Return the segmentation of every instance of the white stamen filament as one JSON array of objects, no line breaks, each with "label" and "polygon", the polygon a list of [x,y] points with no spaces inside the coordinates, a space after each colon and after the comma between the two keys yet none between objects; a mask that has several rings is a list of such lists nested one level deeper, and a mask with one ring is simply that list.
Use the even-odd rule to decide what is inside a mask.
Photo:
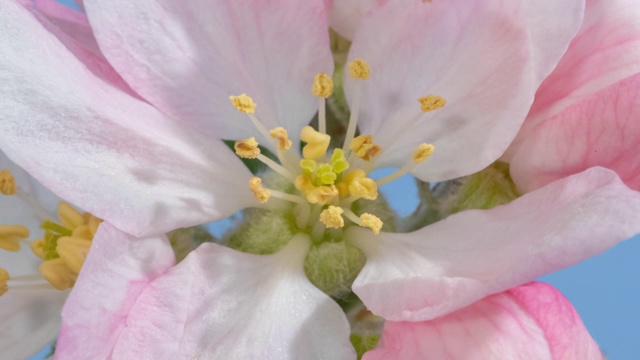
[{"label": "white stamen filament", "polygon": [[327,133],[326,120],[326,100],[323,96],[318,98],[318,103],[319,109],[318,116],[319,132],[325,134]]},{"label": "white stamen filament", "polygon": [[362,86],[361,82],[356,82],[355,87],[354,96],[354,100],[350,115],[349,123],[346,134],[345,141],[343,146],[343,150],[344,150],[346,154],[349,150],[349,146],[354,138],[357,126],[359,109],[361,100]]},{"label": "white stamen filament", "polygon": [[397,170],[393,173],[386,176],[378,180],[376,180],[376,183],[379,187],[386,184],[396,180],[401,177],[408,173],[415,168],[416,164],[410,161],[401,168]]},{"label": "white stamen filament", "polygon": [[287,179],[293,183],[295,182],[295,175],[294,175],[286,168],[267,157],[261,154],[259,154],[257,158],[259,160],[276,172],[283,176]]},{"label": "white stamen filament", "polygon": [[304,228],[309,221],[311,213],[311,208],[309,203],[305,199],[300,196],[290,194],[270,189],[271,193],[271,197],[273,197],[292,202],[296,203],[300,205],[300,212],[299,216],[296,216],[296,225],[300,228]]},{"label": "white stamen filament", "polygon": [[348,208],[344,208],[343,206],[344,213],[343,211],[343,215],[354,223],[362,227],[360,218]]},{"label": "white stamen filament", "polygon": [[276,140],[271,137],[269,133],[269,132],[264,125],[255,115],[251,114],[247,114],[247,115],[251,120],[253,124],[259,132],[263,135],[264,139],[271,143],[272,144],[277,148],[278,145]]}]

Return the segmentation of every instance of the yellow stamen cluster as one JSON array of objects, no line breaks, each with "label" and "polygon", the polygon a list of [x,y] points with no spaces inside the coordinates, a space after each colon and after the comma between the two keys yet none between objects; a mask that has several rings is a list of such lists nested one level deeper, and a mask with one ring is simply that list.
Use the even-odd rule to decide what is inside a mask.
[{"label": "yellow stamen cluster", "polygon": [[374,215],[367,213],[365,213],[360,216],[360,224],[361,226],[370,228],[374,233],[374,234],[378,235],[383,225],[383,223],[380,218]]},{"label": "yellow stamen cluster", "polygon": [[9,273],[4,269],[0,268],[0,297],[8,291],[8,287],[7,283],[10,278]]},{"label": "yellow stamen cluster", "polygon": [[55,236],[49,231],[45,233],[45,238],[38,239],[32,242],[30,246],[35,255],[46,260],[38,267],[44,278],[55,288],[59,290],[64,290],[73,286],[77,278],[91,246],[93,239],[102,220],[88,213],[80,213],[67,203],[61,202],[58,207],[58,215],[61,225],[50,223],[41,225],[46,229],[54,228],[61,233],[67,234],[62,236]]},{"label": "yellow stamen cluster", "polygon": [[25,239],[29,236],[29,230],[25,226],[19,225],[0,225],[0,248],[9,251],[16,252],[20,250],[20,240]]},{"label": "yellow stamen cluster", "polygon": [[428,112],[440,109],[446,105],[446,101],[443,97],[435,95],[428,95],[417,100],[421,105],[422,112]]},{"label": "yellow stamen cluster", "polygon": [[242,158],[254,159],[258,157],[261,152],[259,148],[259,144],[253,136],[247,139],[241,140],[235,142],[234,147],[236,154]]},{"label": "yellow stamen cluster", "polygon": [[251,97],[250,97],[244,93],[238,96],[230,96],[229,98],[233,106],[239,111],[243,113],[250,114],[254,114],[255,112],[256,104]]},{"label": "yellow stamen cluster", "polygon": [[381,152],[382,148],[378,145],[373,142],[373,135],[360,135],[352,140],[349,149],[353,151],[356,156],[366,161],[368,161],[374,158]]},{"label": "yellow stamen cluster", "polygon": [[249,181],[249,187],[254,194],[257,200],[261,203],[266,203],[269,199],[271,195],[271,191],[263,187],[262,183],[262,179],[258,177],[252,177]]},{"label": "yellow stamen cluster", "polygon": [[287,130],[282,127],[277,127],[269,131],[269,133],[272,138],[276,139],[278,142],[278,149],[282,151],[285,151],[290,149],[292,145],[292,141],[290,139],[289,141]]},{"label": "yellow stamen cluster", "polygon": [[428,159],[435,149],[434,145],[430,144],[422,143],[414,150],[412,159],[414,164],[418,164]]},{"label": "yellow stamen cluster", "polygon": [[344,227],[344,220],[341,214],[345,211],[342,208],[334,206],[329,206],[321,212],[320,217],[320,221],[328,228],[334,228],[338,229]]},{"label": "yellow stamen cluster", "polygon": [[14,195],[17,190],[14,177],[8,169],[0,170],[0,193],[7,195]]},{"label": "yellow stamen cluster", "polygon": [[356,79],[365,80],[369,78],[370,74],[370,69],[367,63],[363,60],[358,58],[350,62],[348,66],[349,68],[349,74],[352,78]]},{"label": "yellow stamen cluster", "polygon": [[332,78],[328,75],[324,73],[320,73],[315,76],[314,81],[312,88],[312,93],[317,97],[327,98],[331,95],[333,91],[333,87],[334,87]]},{"label": "yellow stamen cluster", "polygon": [[356,169],[346,174],[340,183],[337,185],[341,195],[344,197],[351,196],[355,198],[363,198],[369,200],[375,200],[378,196],[378,189],[375,181],[367,177],[365,171],[361,169]]}]

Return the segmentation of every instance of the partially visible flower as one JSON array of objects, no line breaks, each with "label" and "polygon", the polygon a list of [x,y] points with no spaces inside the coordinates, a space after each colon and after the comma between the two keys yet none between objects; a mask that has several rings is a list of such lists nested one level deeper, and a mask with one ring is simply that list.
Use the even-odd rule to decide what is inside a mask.
[{"label": "partially visible flower", "polygon": [[571,303],[559,292],[551,286],[543,283],[533,282],[483,299],[467,307],[441,318],[422,322],[386,322],[378,348],[365,354],[363,360],[445,359],[452,360],[481,359],[503,359],[516,360],[543,359],[566,360],[578,359],[585,360],[602,360],[602,355],[598,346],[591,337]]},{"label": "partially visible flower", "polygon": [[[21,359],[33,355],[56,338],[61,321],[60,312],[69,292],[57,291],[47,284],[39,273],[38,267],[42,261],[35,256],[26,241],[21,241],[20,251],[11,252],[0,249],[0,267],[7,272],[9,277],[4,294],[0,289],[0,346],[4,358]],[[0,227],[7,225],[22,225],[28,228],[31,236],[41,233],[39,226],[42,220],[26,203],[16,196],[3,196],[0,192]],[[38,183],[19,167],[12,163],[0,151],[0,170],[9,170],[14,177],[17,184],[41,204],[49,210],[55,209],[58,198]]]},{"label": "partially visible flower", "polygon": [[640,190],[640,110],[640,36],[640,8],[635,0],[592,0],[587,2],[585,19],[579,32],[553,73],[542,83],[530,112],[515,142],[508,151],[511,167],[511,175],[521,191],[531,191],[565,176],[577,173],[593,166],[602,166],[615,170],[627,185],[636,190]]}]

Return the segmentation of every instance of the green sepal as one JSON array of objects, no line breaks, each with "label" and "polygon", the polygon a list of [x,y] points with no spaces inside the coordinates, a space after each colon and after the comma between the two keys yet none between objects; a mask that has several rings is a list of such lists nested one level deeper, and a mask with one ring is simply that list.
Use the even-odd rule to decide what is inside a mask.
[{"label": "green sepal", "polygon": [[289,213],[251,208],[253,209],[246,209],[243,213],[243,222],[226,236],[227,245],[232,248],[241,251],[249,253],[262,255],[275,253],[287,245],[297,231],[295,227],[295,218]]},{"label": "green sepal", "polygon": [[208,242],[215,242],[215,237],[208,232],[204,227],[200,226],[178,229],[167,234],[175,254],[177,263],[181,262],[190,252],[194,250],[203,243]]},{"label": "green sepal", "polygon": [[357,354],[357,359],[360,360],[366,352],[375,348],[381,336],[377,335],[361,336],[362,335],[350,334],[350,340]]}]

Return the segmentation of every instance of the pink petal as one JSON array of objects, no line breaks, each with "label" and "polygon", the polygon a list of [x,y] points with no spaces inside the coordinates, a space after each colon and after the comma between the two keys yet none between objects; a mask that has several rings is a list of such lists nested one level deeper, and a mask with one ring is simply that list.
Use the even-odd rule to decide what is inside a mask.
[{"label": "pink petal", "polygon": [[627,185],[636,190],[640,190],[640,157],[638,153],[640,146],[640,73],[599,91],[565,109],[561,112],[530,129],[511,161],[511,175],[521,191],[530,191],[556,180],[594,166],[602,166],[616,171]]},{"label": "pink petal", "polygon": [[363,17],[369,15],[371,11],[381,6],[386,4],[389,0],[334,0],[332,4],[329,18],[331,27],[342,36],[350,40],[353,39],[355,32],[361,24]]},{"label": "pink petal", "polygon": [[526,122],[527,126],[534,126],[539,122],[561,111],[582,98],[640,71],[640,8],[636,0],[588,0],[584,20],[579,32],[572,42],[567,52],[551,75],[542,84],[536,95],[536,100]]},{"label": "pink petal", "polygon": [[145,238],[135,238],[104,222],[100,226],[93,240],[92,246],[79,277],[62,312],[63,322],[56,348],[56,358],[65,359],[103,359],[109,357],[113,348],[126,324],[128,313],[138,297],[153,280],[175,264],[175,256],[166,236],[160,236]]},{"label": "pink petal", "polygon": [[560,360],[564,359],[599,360],[603,358],[597,344],[592,339],[572,305],[564,296],[550,285],[534,282],[486,298],[456,312],[435,320],[423,322],[386,322],[383,332],[382,346],[365,354],[364,360],[448,359],[507,359],[518,360],[539,359]]},{"label": "pink petal", "polygon": [[139,297],[127,316],[126,322],[113,351],[114,358],[156,359],[163,358],[250,359],[355,359],[355,353],[349,341],[349,326],[340,307],[308,281],[304,273],[303,264],[309,241],[303,236],[292,240],[290,244],[277,254],[266,256],[246,254],[215,244],[202,245],[177,266],[149,285]]},{"label": "pink petal", "polygon": [[[371,65],[371,80],[361,82],[363,93],[359,124],[363,133],[373,134],[384,149],[379,159],[379,165],[399,166],[409,161],[412,149],[422,142],[434,143],[436,150],[428,162],[415,170],[415,174],[425,181],[439,181],[469,174],[485,167],[501,155],[516,134],[533,100],[533,95],[540,82],[554,67],[578,28],[582,15],[583,1],[577,0],[568,2],[544,1],[548,8],[532,2],[508,1],[460,0],[424,2],[415,0],[384,5],[362,22],[351,47],[350,58],[363,58]],[[445,108],[427,114],[413,126],[410,120],[421,111],[417,99],[428,94],[440,95],[448,101]],[[354,80],[347,80],[346,89],[352,106],[356,92]]]},{"label": "pink petal", "polygon": [[0,40],[6,52],[13,55],[0,58],[0,96],[3,100],[0,106],[0,148],[13,160],[61,197],[133,234],[161,233],[177,228],[206,222],[224,217],[257,202],[245,186],[251,174],[237,158],[222,142],[180,124],[148,105],[97,79],[51,34],[21,7],[10,1],[0,3]]},{"label": "pink petal", "polygon": [[265,1],[203,0],[180,2],[169,0],[134,1],[126,0],[111,1],[87,0],[85,4],[88,15],[102,49],[109,60],[135,90],[160,109],[219,138],[234,139],[256,136],[257,132],[245,115],[238,112],[230,105],[228,96],[246,93],[253,97],[258,105],[256,115],[269,129],[279,125],[284,126],[292,137],[297,137],[300,129],[310,121],[317,108],[317,101],[310,92],[314,76],[321,71],[331,74],[333,64],[328,42],[328,33],[323,3],[319,0],[298,1],[294,0]]},{"label": "pink petal", "polygon": [[53,0],[34,0],[32,1],[25,1],[23,5],[33,13],[33,14],[44,27],[58,38],[93,74],[109,83],[130,94],[135,94],[130,88],[106,60],[100,50],[88,22],[86,15],[71,8],[60,4]]},{"label": "pink petal", "polygon": [[562,179],[521,197],[506,205],[489,210],[469,210],[451,216],[439,222],[409,234],[380,233],[376,238],[362,228],[349,229],[348,238],[361,248],[367,256],[367,262],[352,286],[353,290],[373,313],[394,321],[424,321],[444,315],[468,305],[488,295],[500,292],[571,265],[602,252],[619,242],[640,232],[640,193],[628,189],[612,171],[601,168],[592,168],[582,173]]}]

